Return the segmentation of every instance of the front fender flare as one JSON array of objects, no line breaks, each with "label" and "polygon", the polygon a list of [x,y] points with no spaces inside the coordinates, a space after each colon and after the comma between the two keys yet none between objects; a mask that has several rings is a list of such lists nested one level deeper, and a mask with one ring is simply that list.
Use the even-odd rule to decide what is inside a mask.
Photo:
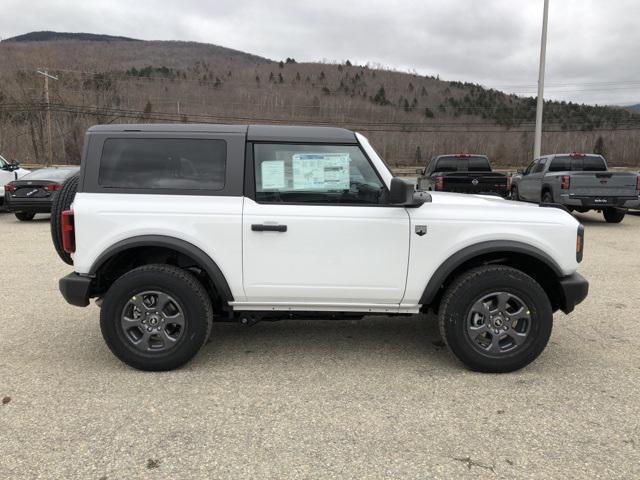
[{"label": "front fender flare", "polygon": [[444,261],[431,277],[419,301],[421,305],[430,305],[439,293],[440,289],[449,276],[459,267],[466,262],[474,258],[489,254],[502,253],[507,254],[514,253],[529,256],[545,264],[559,277],[563,276],[562,268],[547,254],[538,248],[522,242],[503,240],[483,242],[466,247],[450,256],[447,260]]}]

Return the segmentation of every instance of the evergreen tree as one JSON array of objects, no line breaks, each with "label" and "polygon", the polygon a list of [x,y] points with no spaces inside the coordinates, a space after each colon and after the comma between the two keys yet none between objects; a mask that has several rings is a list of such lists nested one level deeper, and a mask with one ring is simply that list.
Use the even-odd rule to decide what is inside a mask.
[{"label": "evergreen tree", "polygon": [[602,135],[599,135],[596,141],[593,151],[596,154],[604,156],[606,155],[605,143],[603,138]]},{"label": "evergreen tree", "polygon": [[153,108],[151,103],[150,100],[148,100],[145,106],[143,111],[144,115],[144,118],[148,119],[150,117]]}]

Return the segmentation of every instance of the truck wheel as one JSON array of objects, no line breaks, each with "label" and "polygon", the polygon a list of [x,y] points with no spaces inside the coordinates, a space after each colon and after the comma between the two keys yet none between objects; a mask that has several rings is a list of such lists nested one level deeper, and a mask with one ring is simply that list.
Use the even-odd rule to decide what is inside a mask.
[{"label": "truck wheel", "polygon": [[442,337],[457,358],[473,371],[501,373],[514,371],[524,367],[536,359],[545,348],[552,330],[553,314],[549,299],[540,285],[533,278],[518,270],[507,266],[493,265],[473,269],[461,275],[448,288],[443,297],[439,314],[439,326]]},{"label": "truck wheel", "polygon": [[611,207],[603,209],[603,215],[607,223],[621,223],[624,218],[627,212],[623,209]]},{"label": "truck wheel", "polygon": [[29,212],[16,212],[15,215],[16,218],[21,221],[31,221],[35,217],[35,213]]},{"label": "truck wheel", "polygon": [[511,196],[512,200],[520,201],[520,198],[517,186],[513,186],[511,192]]},{"label": "truck wheel", "polygon": [[211,331],[213,313],[210,298],[201,283],[189,272],[170,265],[153,264],[137,268],[123,275],[113,283],[104,297],[100,315],[101,331],[108,346],[119,359],[133,368],[149,371],[161,371],[175,369],[190,361],[205,343]]},{"label": "truck wheel", "polygon": [[553,195],[551,191],[547,190],[544,193],[543,191],[542,199],[542,203],[554,203]]},{"label": "truck wheel", "polygon": [[74,199],[77,190],[79,179],[79,175],[74,175],[64,182],[62,190],[59,191],[57,196],[53,199],[51,213],[50,226],[52,241],[58,255],[65,263],[72,265],[73,261],[69,253],[64,251],[62,242],[61,221],[61,216],[62,212],[69,209]]}]

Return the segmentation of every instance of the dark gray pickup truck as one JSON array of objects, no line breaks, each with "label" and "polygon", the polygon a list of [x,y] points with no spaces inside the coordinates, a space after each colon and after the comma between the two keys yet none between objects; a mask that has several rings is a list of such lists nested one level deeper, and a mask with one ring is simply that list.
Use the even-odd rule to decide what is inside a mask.
[{"label": "dark gray pickup truck", "polygon": [[434,156],[424,169],[418,169],[417,189],[421,190],[434,191],[442,191],[475,194],[497,194],[504,197],[508,196],[510,189],[510,178],[503,174],[493,171],[487,155],[458,154]]},{"label": "dark gray pickup truck", "polygon": [[538,203],[553,203],[565,205],[569,210],[583,213],[592,210],[602,211],[606,221],[610,223],[618,223],[622,221],[628,208],[638,208],[640,204],[639,192],[640,188],[639,174],[631,172],[609,172],[606,160],[600,155],[576,153],[548,155],[534,160],[524,171],[520,171],[512,179],[512,199]]}]

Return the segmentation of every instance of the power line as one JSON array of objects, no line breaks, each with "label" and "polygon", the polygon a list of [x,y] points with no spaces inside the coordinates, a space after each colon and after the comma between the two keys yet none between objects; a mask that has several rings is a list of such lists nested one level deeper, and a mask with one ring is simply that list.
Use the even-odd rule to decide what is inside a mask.
[{"label": "power line", "polygon": [[[211,120],[237,123],[260,122],[280,124],[302,124],[344,126],[363,131],[373,132],[408,133],[532,133],[533,129],[524,129],[519,126],[509,128],[499,125],[488,127],[484,124],[409,124],[386,122],[369,122],[371,123],[344,121],[321,121],[312,119],[266,118],[203,114],[192,114],[188,117],[198,118],[199,122],[189,119],[184,123],[202,123],[202,120]],[[156,112],[146,113],[140,110],[134,110],[80,106],[76,105],[52,104],[51,109],[56,112],[82,114],[101,116],[112,116],[116,115],[123,118],[130,118],[165,121],[177,121],[184,120],[174,112]],[[588,131],[603,132],[630,131],[640,131],[640,127],[630,124],[616,128],[594,128]],[[572,128],[560,129],[551,129],[547,128],[544,133],[556,133],[585,132],[585,130]],[[17,109],[0,108],[5,111],[29,111],[33,109],[24,107]],[[476,126],[485,126],[481,129],[471,129]]]}]

